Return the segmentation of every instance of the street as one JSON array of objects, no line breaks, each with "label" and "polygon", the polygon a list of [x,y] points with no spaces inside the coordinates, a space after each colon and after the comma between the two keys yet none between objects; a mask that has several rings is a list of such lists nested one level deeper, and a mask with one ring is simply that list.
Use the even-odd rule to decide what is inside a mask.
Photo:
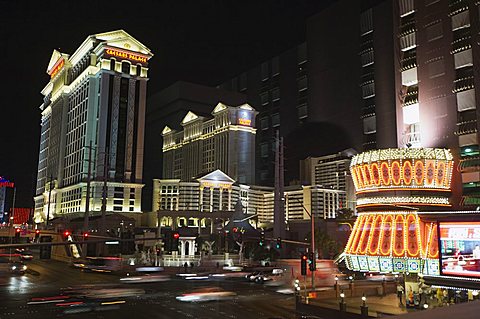
[{"label": "street", "polygon": [[[0,318],[50,318],[54,317],[83,318],[87,315],[91,318],[248,318],[295,318],[294,311],[294,299],[292,295],[279,294],[272,288],[238,279],[198,280],[188,280],[174,276],[168,281],[152,283],[120,284],[119,275],[82,272],[78,269],[71,268],[67,264],[51,260],[34,260],[28,263],[29,269],[25,275],[3,278],[3,284],[0,288],[0,297],[2,301],[0,308]],[[76,307],[75,302],[63,302],[64,306],[59,306],[61,301],[48,303],[40,302],[33,304],[27,304],[33,300],[60,295],[63,288],[95,285],[93,289],[102,292],[104,288],[144,290],[145,292],[136,296],[103,299],[103,295],[92,301],[93,307]],[[206,302],[181,302],[175,298],[185,292],[195,291],[202,289],[218,289],[224,291],[237,293],[232,299]],[[69,313],[79,311],[81,313]]]}]

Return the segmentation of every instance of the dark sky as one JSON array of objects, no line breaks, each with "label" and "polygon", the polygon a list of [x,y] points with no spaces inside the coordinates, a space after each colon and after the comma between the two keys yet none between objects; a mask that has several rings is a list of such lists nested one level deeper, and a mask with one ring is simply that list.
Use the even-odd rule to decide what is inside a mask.
[{"label": "dark sky", "polygon": [[17,187],[17,207],[28,207],[33,205],[32,199],[35,187],[39,142],[41,91],[49,79],[46,70],[53,48],[71,55],[88,35],[119,29],[123,29],[151,49],[154,55],[150,62],[148,95],[154,93],[178,80],[185,80],[210,85],[215,85],[304,40],[305,19],[330,4],[333,0],[305,0],[273,1],[267,0],[245,1],[173,0],[169,1],[151,0],[111,1],[89,0],[76,1],[64,0],[0,0],[0,50],[1,54],[0,119],[3,125],[0,137],[0,174],[15,182]]}]

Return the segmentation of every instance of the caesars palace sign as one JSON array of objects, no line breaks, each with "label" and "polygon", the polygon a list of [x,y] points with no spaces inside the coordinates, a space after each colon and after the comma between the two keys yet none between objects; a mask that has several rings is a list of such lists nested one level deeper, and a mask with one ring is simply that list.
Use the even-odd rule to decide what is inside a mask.
[{"label": "caesars palace sign", "polygon": [[107,48],[104,52],[110,56],[126,59],[133,61],[145,63],[147,63],[147,57],[139,54],[117,50],[111,48]]}]

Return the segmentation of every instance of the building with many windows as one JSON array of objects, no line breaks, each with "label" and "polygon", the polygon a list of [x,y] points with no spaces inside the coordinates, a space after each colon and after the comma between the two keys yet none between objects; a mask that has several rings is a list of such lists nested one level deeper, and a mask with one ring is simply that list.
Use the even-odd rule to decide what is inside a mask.
[{"label": "building with many windows", "polygon": [[[285,139],[286,148],[304,156],[296,162],[286,161],[286,182],[299,180],[298,161],[309,156],[321,156],[337,152],[335,144],[348,143],[339,147],[361,150],[401,147],[446,147],[450,149],[461,173],[452,180],[453,207],[477,207],[480,203],[480,178],[477,101],[480,97],[477,89],[479,81],[475,66],[480,62],[480,49],[477,36],[480,30],[479,17],[479,1],[469,0],[440,1],[436,0],[415,1],[411,0],[340,0],[307,20],[305,43],[283,53],[221,84],[220,86],[245,93],[249,103],[259,111],[258,123],[257,183],[264,185],[272,184],[273,172],[269,167],[274,155],[269,146],[277,128]],[[310,155],[297,147],[299,138],[310,143]],[[324,129],[307,130],[319,122]],[[300,131],[292,138],[287,138],[296,130]],[[334,144],[321,144],[331,140]]]},{"label": "building with many windows", "polygon": [[356,155],[355,151],[351,149],[339,153],[318,157],[309,157],[300,162],[300,180],[303,184],[310,185],[315,185],[321,188],[326,189],[340,190],[345,192],[339,195],[339,208],[347,208],[355,210],[356,196],[353,181],[349,169],[352,156]]},{"label": "building with many windows", "polygon": [[163,144],[162,130],[168,125],[170,129],[180,131],[182,128],[181,122],[189,111],[201,116],[210,116],[212,111],[212,107],[220,102],[226,105],[241,105],[246,103],[246,97],[244,94],[184,81],[178,81],[147,98],[147,102],[145,124],[145,146],[143,172],[144,183],[145,185],[142,191],[142,207],[143,211],[150,211],[152,199],[153,179],[162,177],[163,157],[163,148],[158,146]]},{"label": "building with many windows", "polygon": [[181,123],[183,130],[179,131],[174,130],[167,126],[162,130],[163,142],[163,178],[168,179],[172,178],[187,181],[217,169],[224,171],[230,176],[242,183],[254,183],[255,177],[255,117],[257,113],[252,107],[247,104],[234,107],[219,102],[211,114],[213,118],[208,118],[198,115],[191,111],[186,114]]},{"label": "building with many windows", "polygon": [[[236,204],[240,200],[247,216],[260,226],[271,225],[274,219],[274,191],[272,187],[257,186],[239,183],[220,170],[216,170],[199,178],[188,181],[183,181],[179,179],[154,179],[153,212],[157,212],[160,216],[161,226],[176,228],[181,227],[210,228],[213,233],[215,220],[221,220],[223,224],[230,218]],[[309,220],[312,213],[322,219],[328,219],[335,218],[337,211],[341,206],[340,202],[345,196],[345,191],[332,189],[327,189],[316,186],[290,186],[284,191],[286,221],[301,220]]]},{"label": "building with many windows", "polygon": [[42,91],[45,100],[40,107],[42,113],[39,157],[35,203],[34,221],[38,223],[54,217],[84,215],[86,208],[87,179],[91,179],[89,210],[93,214],[101,210],[104,185],[106,181],[106,212],[141,212],[140,207],[142,188],[143,140],[148,63],[153,54],[148,48],[123,30],[118,30],[89,36],[72,55],[54,50],[47,69],[51,79]]}]

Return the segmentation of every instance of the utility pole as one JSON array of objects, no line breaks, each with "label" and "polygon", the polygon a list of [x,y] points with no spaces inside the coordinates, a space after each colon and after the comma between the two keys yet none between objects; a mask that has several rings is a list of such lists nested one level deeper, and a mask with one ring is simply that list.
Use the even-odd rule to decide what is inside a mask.
[{"label": "utility pole", "polygon": [[[315,239],[315,224],[313,212],[311,213],[306,209],[305,205],[296,198],[292,198],[294,199],[301,204],[306,213],[310,216],[311,222],[311,253],[313,254],[313,258],[314,260],[312,262],[316,263]],[[311,279],[312,289],[315,289],[315,273],[316,267],[314,267],[315,271],[311,271]]]},{"label": "utility pole", "polygon": [[[88,233],[89,225],[89,219],[90,199],[90,195],[91,173],[92,151],[92,141],[90,141],[88,146],[89,150],[88,154],[88,164],[87,179],[86,200],[85,208],[84,221],[83,230],[84,228],[84,233]],[[85,243],[82,248],[82,257],[86,257],[87,253],[87,244]]]},{"label": "utility pole", "polygon": [[48,227],[50,216],[50,207],[51,199],[52,187],[53,177],[54,176],[50,175],[49,188],[48,202],[47,206],[47,210],[46,223],[45,228],[48,229]]},{"label": "utility pole", "polygon": [[275,171],[274,178],[275,176],[274,187],[274,228],[273,238],[285,238],[285,222],[284,195],[284,185],[283,152],[283,138],[279,138],[279,131],[277,131],[275,141]]},{"label": "utility pole", "polygon": [[109,155],[108,150],[107,148],[104,154],[104,167],[102,195],[101,217],[100,233],[101,237],[106,235],[106,218],[107,196],[108,189],[107,185],[109,168],[108,165],[108,159]]}]

